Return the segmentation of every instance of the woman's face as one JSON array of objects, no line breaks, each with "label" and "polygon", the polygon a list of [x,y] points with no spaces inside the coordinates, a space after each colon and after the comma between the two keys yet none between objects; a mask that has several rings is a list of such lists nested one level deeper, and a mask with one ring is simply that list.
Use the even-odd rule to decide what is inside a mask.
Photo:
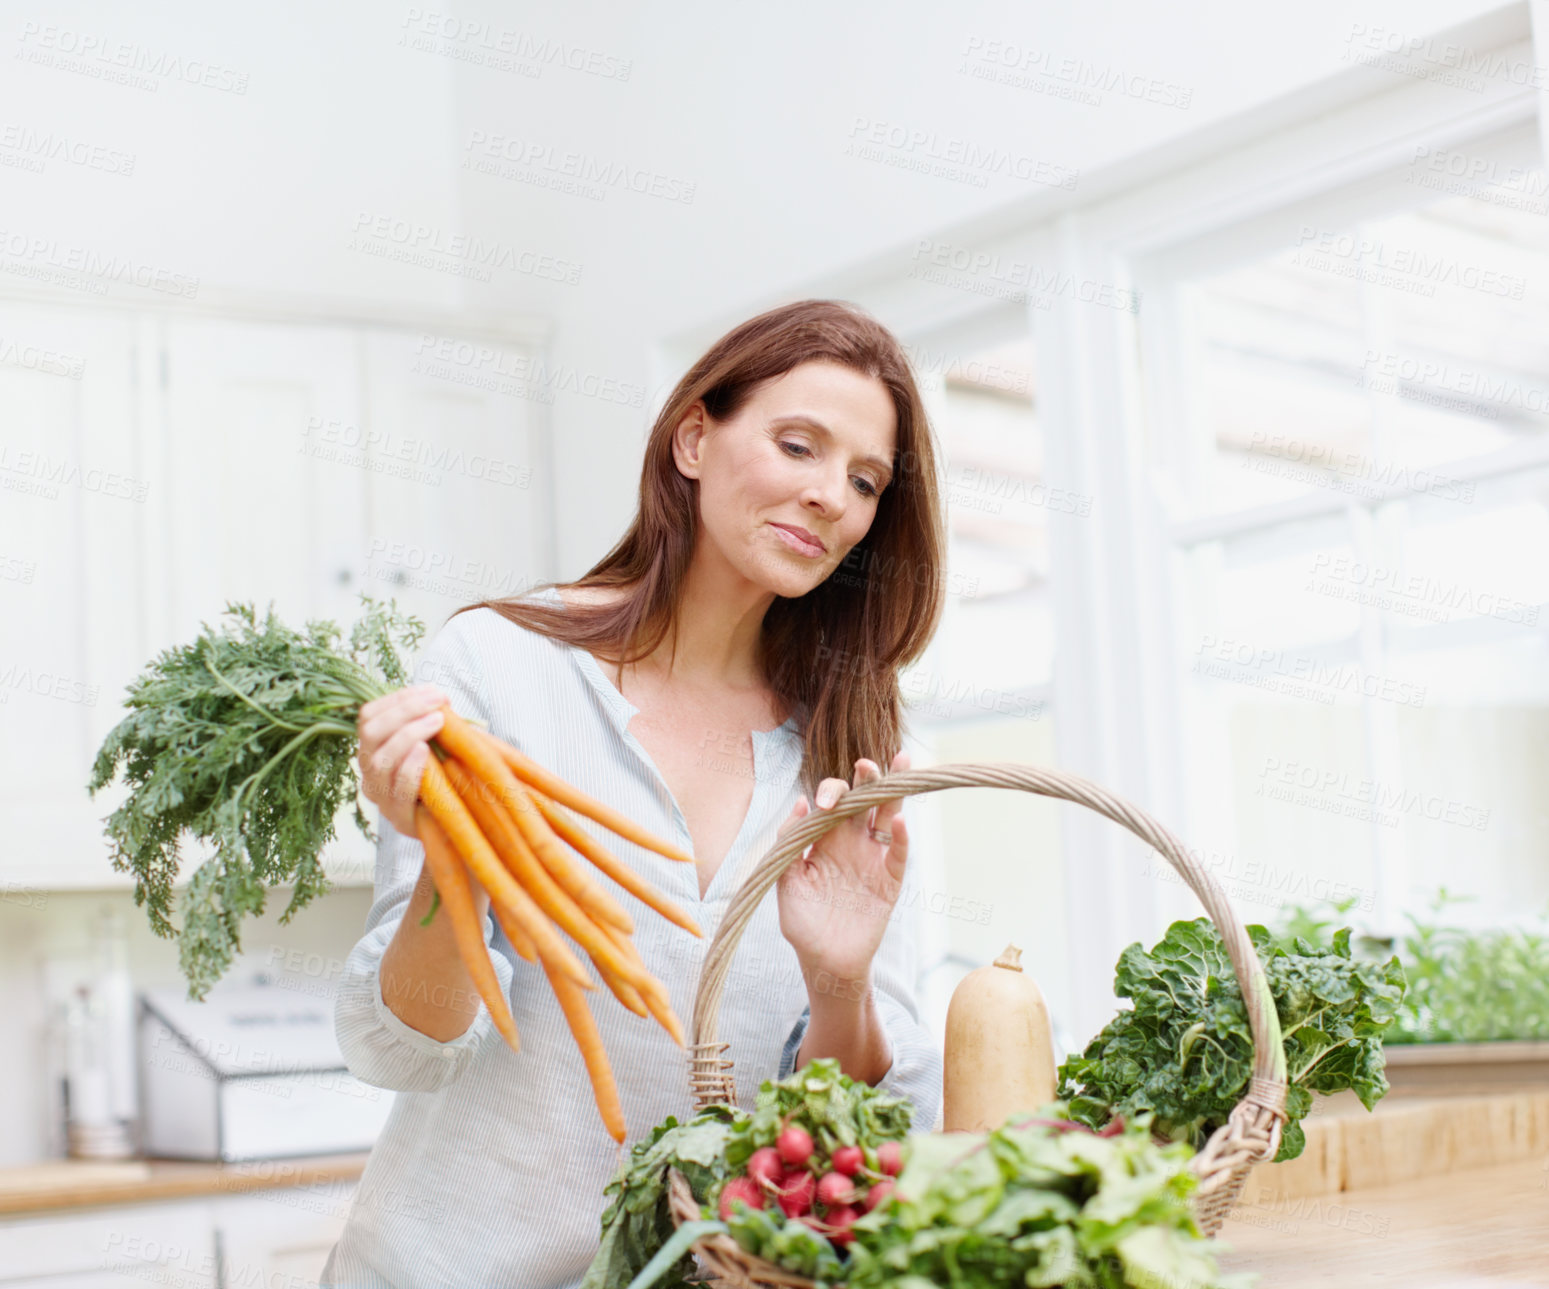
[{"label": "woman's face", "polygon": [[[878,496],[890,482],[896,441],[896,418],[891,398],[881,381],[829,361],[810,361],[760,385],[737,414],[726,422],[710,422],[700,403],[680,424],[674,446],[680,472],[699,481],[702,536],[742,575],[784,597],[801,597],[827,578],[868,531],[877,512]],[[804,541],[801,530],[819,545]]]}]

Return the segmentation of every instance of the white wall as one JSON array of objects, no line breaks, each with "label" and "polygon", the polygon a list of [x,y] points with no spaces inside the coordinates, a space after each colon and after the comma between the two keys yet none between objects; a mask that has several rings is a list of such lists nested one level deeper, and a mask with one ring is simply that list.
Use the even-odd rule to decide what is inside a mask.
[{"label": "white wall", "polygon": [[[451,65],[394,47],[397,33],[380,6],[362,4],[219,9],[173,0],[129,9],[113,4],[11,5],[5,8],[5,75],[0,80],[0,127],[104,149],[101,166],[48,157],[42,174],[14,165],[0,165],[0,229],[109,255],[117,253],[200,281],[199,298],[226,289],[453,305],[461,300],[460,280],[347,249],[359,215],[380,213],[452,230],[460,219],[448,142],[453,133]],[[123,71],[116,58],[147,67],[152,90],[104,81],[99,73]],[[82,50],[92,76],[58,66],[69,50]],[[16,279],[0,274],[0,291]]]},{"label": "white wall", "polygon": [[[1020,203],[1082,199],[1098,171],[1347,69],[1352,24],[1420,35],[1498,8],[1492,0],[1386,0],[1382,3],[1323,0],[1272,9],[1211,0],[1179,8],[1113,0],[1085,5],[989,3],[841,6],[800,0],[771,10],[738,10],[734,22],[720,4],[675,5],[672,15],[617,5],[571,6],[562,17],[482,1],[460,12],[490,29],[571,42],[576,49],[631,61],[627,82],[546,65],[537,81],[483,67],[458,65],[455,143],[461,149],[480,131],[575,153],[697,183],[688,205],[618,191],[597,202],[501,177],[459,172],[468,229],[490,238],[514,237],[586,264],[578,287],[510,281],[469,290],[555,317],[558,360],[629,381],[647,381],[646,344],[699,323],[829,289],[845,267],[954,223]],[[562,573],[576,576],[603,554],[633,513],[639,457],[630,453],[648,430],[647,411],[562,393],[554,406],[560,488],[558,548]],[[1074,192],[991,173],[984,188],[844,155],[857,118],[934,133],[943,149],[950,138],[1079,170]],[[1192,91],[1187,110],[1108,93],[1096,107],[960,74],[964,53],[975,38],[1085,63],[1096,75],[1151,78]]]},{"label": "white wall", "polygon": [[[765,11],[682,3],[666,13],[621,4],[414,6],[284,4],[244,12],[169,0],[146,11],[101,4],[12,7],[0,127],[56,135],[134,160],[128,176],[50,159],[43,174],[0,164],[0,230],[136,261],[199,280],[201,299],[228,288],[553,316],[559,331],[553,357],[562,370],[639,385],[649,383],[648,345],[690,326],[814,291],[844,267],[946,225],[1020,204],[1080,200],[1103,169],[1344,70],[1354,26],[1420,35],[1498,8],[1493,0],[1318,0],[1277,10],[1200,0],[1183,10],[1115,0],[1085,6],[994,3],[836,6],[805,1]],[[631,515],[648,406],[560,391],[553,408],[560,483],[557,571],[574,576],[604,552]],[[984,187],[844,155],[858,119],[1077,170],[1074,191],[989,172]],[[475,134],[551,149],[538,167],[573,153],[590,165],[695,185],[690,203],[613,188],[602,201],[461,168]],[[362,214],[399,222],[374,244],[402,250],[405,225],[422,246],[477,236],[495,253],[533,251],[582,266],[575,285],[507,268],[478,283],[440,269],[400,263],[349,248]],[[1098,106],[964,75],[965,53],[997,41],[1046,70],[1071,60],[1088,76],[1156,81],[1187,109],[1105,91]],[[212,78],[241,94],[152,73],[153,92],[31,62],[89,42],[93,70],[115,69],[101,54],[213,66]],[[530,73],[489,65],[503,48]]]}]

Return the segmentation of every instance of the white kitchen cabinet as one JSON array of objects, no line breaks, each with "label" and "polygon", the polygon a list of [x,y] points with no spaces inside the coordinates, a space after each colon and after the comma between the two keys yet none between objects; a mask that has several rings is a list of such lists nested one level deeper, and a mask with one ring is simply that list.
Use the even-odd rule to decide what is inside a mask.
[{"label": "white kitchen cabinet", "polygon": [[361,420],[361,386],[355,333],[342,328],[176,318],[166,326],[166,434],[161,476],[168,499],[164,634],[168,642],[192,639],[202,622],[215,623],[227,601],[252,601],[261,615],[271,603],[279,618],[298,628],[311,617],[352,621],[355,589],[348,584],[349,563],[362,533],[369,473],[315,454],[319,427],[330,421]]},{"label": "white kitchen cabinet", "polygon": [[147,363],[141,327],[132,316],[0,300],[0,724],[0,883],[7,898],[17,898],[14,888],[69,884],[87,869],[108,870],[97,805],[85,793],[92,753],[114,722],[119,696],[152,642],[138,575],[145,556],[146,514],[156,501],[143,463],[147,429],[140,393]]},{"label": "white kitchen cabinet", "polygon": [[181,1289],[214,1289],[218,1285],[214,1211],[208,1199],[198,1199],[100,1207],[0,1220],[0,1286],[9,1289],[57,1289],[61,1286],[94,1286],[145,1283],[175,1284]]},{"label": "white kitchen cabinet", "polygon": [[365,337],[365,367],[375,439],[363,577],[371,594],[391,597],[426,623],[428,641],[458,606],[481,599],[520,594],[548,575],[546,535],[551,522],[543,439],[535,424],[541,391],[513,351],[455,337],[378,332]]},{"label": "white kitchen cabinet", "polygon": [[215,1289],[219,1286],[315,1285],[329,1254],[341,1234],[356,1182],[334,1181],[308,1186],[268,1189],[174,1201],[119,1204],[0,1219],[0,1289],[102,1289],[103,1285],[172,1284],[181,1289]]},{"label": "white kitchen cabinet", "polygon": [[342,1230],[357,1183],[340,1181],[303,1187],[256,1191],[221,1198],[215,1202],[214,1225],[219,1252],[223,1285],[284,1286],[300,1287],[315,1285]]},{"label": "white kitchen cabinet", "polygon": [[[0,744],[0,895],[18,900],[31,891],[129,887],[133,879],[112,869],[101,822],[124,798],[117,784],[91,799],[85,787],[96,750],[121,715],[125,687],[152,657],[220,620],[227,601],[249,601],[299,628],[310,618],[331,618],[347,630],[360,612],[359,593],[390,597],[425,621],[427,642],[460,603],[519,592],[547,573],[548,493],[540,403],[511,381],[534,354],[512,343],[453,339],[409,326],[276,322],[103,310],[0,299],[0,717],[10,735]],[[323,863],[334,880],[370,884],[375,853],[344,810]],[[184,877],[208,851],[185,842]]]}]

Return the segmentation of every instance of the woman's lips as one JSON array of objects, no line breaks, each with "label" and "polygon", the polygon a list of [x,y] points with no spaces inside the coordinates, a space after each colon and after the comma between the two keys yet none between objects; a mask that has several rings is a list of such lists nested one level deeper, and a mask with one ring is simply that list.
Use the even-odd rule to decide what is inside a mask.
[{"label": "woman's lips", "polygon": [[784,526],[777,524],[771,525],[789,548],[808,557],[820,557],[825,553],[822,547],[808,542]]}]

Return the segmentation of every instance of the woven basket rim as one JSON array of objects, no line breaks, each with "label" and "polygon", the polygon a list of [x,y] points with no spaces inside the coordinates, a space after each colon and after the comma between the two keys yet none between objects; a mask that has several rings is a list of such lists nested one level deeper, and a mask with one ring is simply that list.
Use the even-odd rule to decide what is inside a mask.
[{"label": "woven basket rim", "polygon": [[[958,787],[992,787],[1023,791],[1081,805],[1123,826],[1163,856],[1193,891],[1220,934],[1242,993],[1253,1039],[1254,1065],[1248,1089],[1228,1118],[1190,1162],[1201,1183],[1192,1198],[1196,1221],[1204,1235],[1214,1235],[1237,1199],[1253,1165],[1279,1151],[1287,1085],[1282,1033],[1265,973],[1243,923],[1216,877],[1189,854],[1175,836],[1149,815],[1080,775],[1016,762],[966,762],[897,771],[849,788],[831,808],[810,813],[770,847],[733,895],[708,948],[697,986],[690,1031],[689,1077],[697,1111],[717,1102],[735,1107],[734,1063],[717,1034],[720,1001],[735,947],[756,909],[787,867],[817,839],[844,820],[891,800]],[[770,1284],[813,1285],[736,1247],[749,1272],[777,1272],[780,1278],[708,1281],[736,1289]]]}]

